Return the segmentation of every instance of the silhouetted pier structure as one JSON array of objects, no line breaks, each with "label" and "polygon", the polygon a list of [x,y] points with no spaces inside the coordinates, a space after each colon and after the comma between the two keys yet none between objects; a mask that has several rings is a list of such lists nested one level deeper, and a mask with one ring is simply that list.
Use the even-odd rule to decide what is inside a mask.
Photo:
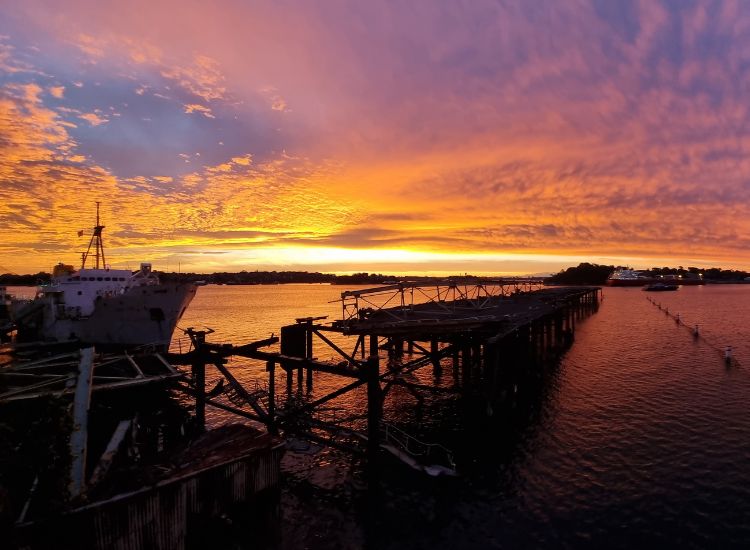
[{"label": "silhouetted pier structure", "polygon": [[[417,396],[422,392],[460,393],[490,404],[513,398],[518,386],[541,369],[543,364],[560,356],[573,342],[577,321],[597,310],[600,296],[599,287],[543,287],[541,279],[469,279],[384,285],[367,289],[342,292],[342,319],[325,325],[323,317],[307,317],[281,328],[281,336],[243,345],[212,344],[206,340],[207,332],[188,330],[194,348],[189,353],[169,356],[172,362],[192,365],[192,379],[183,388],[196,397],[196,418],[203,423],[207,404],[263,423],[271,433],[285,432],[300,433],[312,439],[356,451],[335,438],[320,438],[320,429],[336,435],[344,433],[365,442],[368,456],[373,460],[381,448],[431,473],[441,472],[439,464],[414,461],[416,454],[427,455],[434,450],[446,454],[450,463],[450,452],[439,445],[421,442],[383,423],[383,403],[390,389],[398,384]],[[366,386],[366,398],[362,405],[367,422],[365,430],[347,429],[339,422],[314,417],[327,403],[360,386]],[[232,355],[265,362],[268,381],[247,389],[238,381],[227,364]],[[413,383],[403,376],[424,367],[432,367],[436,381],[447,367],[452,371],[453,386]],[[314,378],[318,372],[339,377],[343,384],[336,390],[313,399]],[[205,365],[214,365],[224,377],[214,389],[205,391]],[[337,354],[339,361],[318,361],[314,347],[316,342]],[[332,334],[351,337],[354,347],[351,353],[335,342]],[[285,407],[278,407],[280,371],[285,379]],[[279,353],[262,349],[279,342]],[[441,471],[450,471],[451,464]]]}]

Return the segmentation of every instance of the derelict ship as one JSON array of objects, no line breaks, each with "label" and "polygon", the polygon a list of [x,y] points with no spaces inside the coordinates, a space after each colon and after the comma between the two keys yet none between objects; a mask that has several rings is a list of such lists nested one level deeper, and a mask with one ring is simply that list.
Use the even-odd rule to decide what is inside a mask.
[{"label": "derelict ship", "polygon": [[[197,287],[191,283],[161,283],[156,274],[152,272],[150,263],[142,263],[138,271],[109,269],[106,265],[102,237],[103,227],[99,219],[99,203],[97,203],[97,221],[87,251],[82,254],[81,268],[76,270],[70,265],[59,264],[54,268],[51,283],[39,287],[36,299],[14,303],[11,314],[18,330],[18,339],[23,341],[36,340],[64,342],[73,341],[109,348],[126,348],[149,345],[161,350],[168,349],[175,326],[194,297]],[[95,268],[86,268],[86,262],[93,249],[95,257]]]}]

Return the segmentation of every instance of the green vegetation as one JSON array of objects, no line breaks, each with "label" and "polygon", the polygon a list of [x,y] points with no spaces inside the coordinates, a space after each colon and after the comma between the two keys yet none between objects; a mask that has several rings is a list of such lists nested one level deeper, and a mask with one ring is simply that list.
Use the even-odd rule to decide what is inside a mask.
[{"label": "green vegetation", "polygon": [[[368,284],[375,285],[402,280],[417,281],[435,281],[435,277],[418,276],[400,277],[400,276],[362,272],[349,275],[338,275],[315,272],[295,271],[243,271],[237,273],[223,272],[209,274],[158,272],[163,281],[197,282],[201,281],[209,284],[232,285],[253,285],[294,283],[352,285]],[[560,271],[546,280],[549,284],[572,285],[603,285],[611,273],[616,269],[633,269],[626,266],[600,265],[586,262]],[[720,283],[731,283],[744,282],[750,275],[747,271],[729,270],[716,267],[705,269],[678,266],[677,268],[667,267],[655,267],[642,271],[646,276],[673,275],[680,275],[684,277],[699,277],[701,273],[707,282]],[[50,279],[50,274],[42,272],[32,275],[0,274],[0,285],[15,286],[31,286],[48,283]],[[458,277],[446,277],[450,279]]]},{"label": "green vegetation", "polygon": [[50,282],[50,273],[41,272],[31,275],[20,275],[8,273],[4,274],[0,274],[0,285],[13,286],[33,286]]},{"label": "green vegetation", "polygon": [[582,263],[575,267],[570,267],[547,279],[548,283],[567,285],[600,285],[604,284],[611,273],[616,269],[615,266],[610,266],[587,263]]},{"label": "green vegetation", "polygon": [[[666,275],[681,276],[687,278],[697,278],[702,276],[705,281],[711,283],[732,283],[745,282],[746,278],[750,277],[750,273],[739,270],[729,270],[718,268],[703,269],[695,267],[686,267],[678,266],[677,268],[667,267],[654,267],[647,270],[640,270],[645,276],[655,276]],[[573,285],[600,285],[605,284],[608,277],[616,269],[633,269],[626,266],[617,266],[582,263],[575,267],[570,267],[550,277],[547,282],[554,284]]]}]

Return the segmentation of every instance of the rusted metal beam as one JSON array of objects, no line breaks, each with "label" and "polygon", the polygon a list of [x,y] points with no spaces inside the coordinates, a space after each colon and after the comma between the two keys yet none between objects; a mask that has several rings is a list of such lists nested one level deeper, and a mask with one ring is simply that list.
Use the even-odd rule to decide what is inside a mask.
[{"label": "rusted metal beam", "polygon": [[116,427],[106,448],[93,472],[89,482],[90,486],[96,485],[107,473],[113,462],[126,436],[132,425],[132,420],[122,420]]},{"label": "rusted metal beam", "polygon": [[72,460],[69,493],[74,498],[81,494],[85,486],[85,477],[88,430],[88,414],[91,392],[91,382],[93,370],[94,347],[81,349],[78,378],[75,393],[73,409],[73,430],[70,440],[70,448]]},{"label": "rusted metal beam", "polygon": [[292,357],[270,352],[264,352],[259,350],[247,355],[248,357],[267,361],[272,360],[281,366],[286,369],[301,368],[310,368],[317,371],[330,373],[352,378],[360,378],[361,374],[356,370],[333,365],[303,358]]},{"label": "rusted metal beam", "polygon": [[319,327],[312,326],[313,333],[314,333],[330,347],[338,353],[352,365],[361,366],[361,363],[356,359],[345,352],[329,339],[322,334],[316,329]]}]

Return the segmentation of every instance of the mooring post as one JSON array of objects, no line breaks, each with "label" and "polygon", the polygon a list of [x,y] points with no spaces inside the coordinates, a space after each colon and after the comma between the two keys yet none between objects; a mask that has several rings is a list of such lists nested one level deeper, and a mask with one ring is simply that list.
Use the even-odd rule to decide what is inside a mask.
[{"label": "mooring post", "polygon": [[192,374],[196,395],[195,423],[198,430],[205,431],[205,410],[206,406],[205,401],[205,344],[206,334],[203,330],[192,333],[194,348],[195,358],[192,364]]},{"label": "mooring post", "polygon": [[572,337],[575,333],[575,328],[576,322],[575,311],[571,309],[571,315],[570,319],[571,319],[570,325],[570,329],[571,335]]},{"label": "mooring post", "polygon": [[452,350],[452,369],[453,373],[454,385],[458,386],[459,382],[459,349],[456,342],[454,340],[451,344],[453,349]]}]

